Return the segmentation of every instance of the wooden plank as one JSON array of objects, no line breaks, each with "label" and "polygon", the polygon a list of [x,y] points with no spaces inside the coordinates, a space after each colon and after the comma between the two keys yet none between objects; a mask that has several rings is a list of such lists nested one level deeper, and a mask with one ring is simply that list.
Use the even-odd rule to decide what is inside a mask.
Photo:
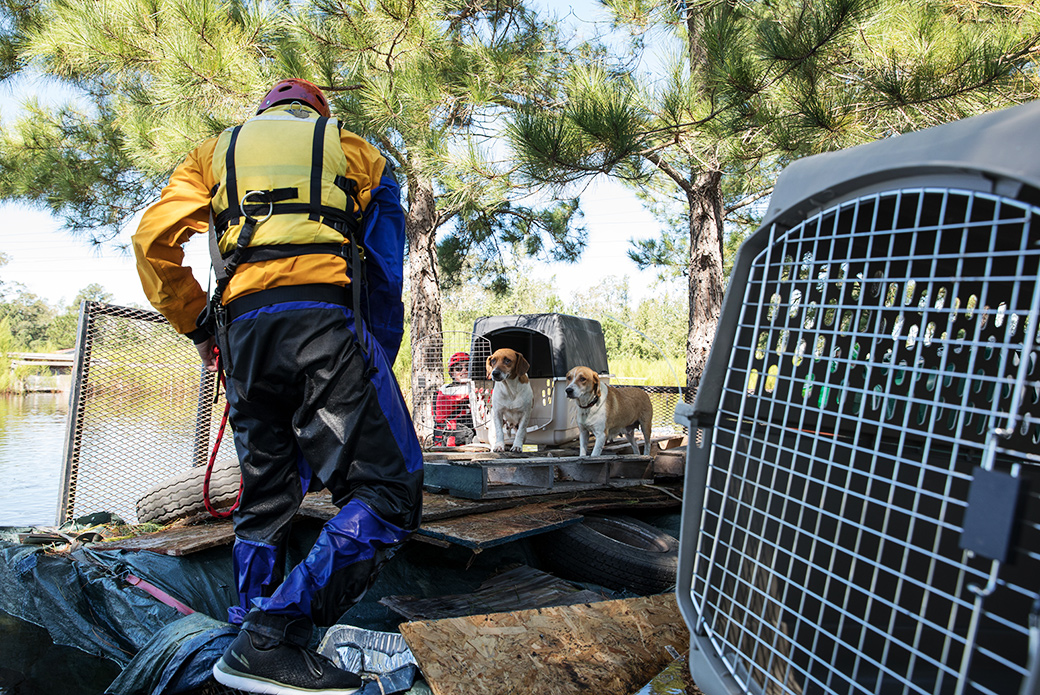
[{"label": "wooden plank", "polygon": [[549,574],[527,566],[521,566],[492,577],[486,581],[474,592],[425,598],[409,596],[389,596],[378,601],[408,620],[426,620],[555,606],[602,601],[605,597]]},{"label": "wooden plank", "polygon": [[[478,551],[520,538],[552,530],[579,521],[584,513],[596,511],[624,511],[630,509],[665,509],[680,506],[680,489],[676,484],[557,493],[532,497],[486,500],[468,500],[424,492],[423,524],[419,532],[425,540],[440,545],[452,543]],[[104,542],[98,547],[105,549],[147,550],[173,556],[181,556],[234,542],[231,520],[214,520],[204,513],[180,522],[178,526],[131,538]],[[298,513],[299,517],[325,522],[339,512],[327,490],[307,495]]]},{"label": "wooden plank", "polygon": [[576,522],[586,513],[601,512],[675,508],[682,504],[677,486],[663,486],[592,490],[569,494],[544,495],[532,498],[520,498],[521,504],[497,509],[488,503],[482,512],[482,505],[474,503],[464,515],[440,515],[432,506],[441,500],[452,506],[459,499],[440,495],[426,495],[423,502],[431,505],[424,508],[423,522],[419,532],[421,538],[442,542],[450,542],[479,551],[502,543],[548,531]]},{"label": "wooden plank", "polygon": [[399,628],[435,695],[502,695],[506,693],[537,693],[541,695],[565,695],[591,693],[599,695],[630,695],[660,673],[673,659],[667,648],[686,653],[690,635],[679,613],[673,593],[631,599],[425,621],[403,623]]},{"label": "wooden plank", "polygon": [[470,548],[478,551],[529,536],[557,529],[581,521],[581,515],[555,509],[549,503],[525,505],[519,508],[500,510],[481,514],[423,523],[417,534]]},{"label": "wooden plank", "polygon": [[95,546],[100,550],[110,550],[115,549],[141,551],[146,550],[173,556],[181,556],[218,546],[231,544],[234,540],[234,532],[232,522],[227,520],[168,529],[131,538],[102,543]]},{"label": "wooden plank", "polygon": [[[446,519],[552,501],[557,509],[567,509],[575,512],[621,510],[632,508],[670,508],[680,505],[681,484],[668,483],[653,486],[638,486],[575,491],[564,491],[522,498],[508,498],[484,500],[470,500],[427,491],[423,495],[423,524]],[[307,495],[298,513],[302,517],[325,521],[333,517],[338,512],[327,490]]]}]

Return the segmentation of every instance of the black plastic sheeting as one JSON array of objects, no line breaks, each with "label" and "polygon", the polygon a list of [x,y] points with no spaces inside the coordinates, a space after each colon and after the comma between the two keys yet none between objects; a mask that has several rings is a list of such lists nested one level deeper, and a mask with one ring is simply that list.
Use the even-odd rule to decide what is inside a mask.
[{"label": "black plastic sheeting", "polygon": [[[238,630],[206,614],[225,615],[232,596],[230,585],[230,560],[227,548],[215,549],[187,557],[172,557],[150,552],[103,551],[82,547],[69,553],[53,553],[42,547],[4,541],[0,543],[0,610],[47,630],[55,644],[72,647],[117,663],[124,670],[106,692],[121,695],[177,693],[201,686],[210,676],[211,667]],[[128,573],[145,579],[200,612],[185,616],[124,580]]]},{"label": "black plastic sheeting", "polygon": [[[200,689],[211,677],[211,668],[237,630],[225,622],[227,608],[235,599],[232,586],[230,545],[177,558],[147,551],[100,550],[102,543],[59,554],[36,545],[17,544],[0,528],[0,611],[48,630],[54,642],[118,663],[122,671],[105,692],[114,695],[169,695]],[[362,601],[342,616],[338,622],[373,631],[395,632],[403,618],[378,601],[382,597],[408,595],[424,597],[473,592],[492,575],[519,565],[539,566],[538,557],[527,538],[474,554],[458,546],[442,548],[420,543],[406,543],[387,563]],[[198,611],[186,617],[123,579],[128,572],[153,584]],[[299,563],[317,536],[317,525],[296,523],[289,549],[289,564]],[[386,678],[368,683],[360,695],[401,692],[408,678]],[[426,684],[419,680],[407,692],[411,695],[431,692]],[[314,647],[322,636],[315,630]]]},{"label": "black plastic sheeting", "polygon": [[[519,351],[530,364],[529,376],[533,378],[564,377],[570,369],[576,366],[586,366],[599,373],[609,373],[604,336],[600,322],[592,319],[562,314],[535,314],[480,317],[474,321],[472,352],[479,354],[478,341],[482,338],[489,340],[491,353],[500,348],[509,348]],[[470,363],[471,377],[483,379],[484,364]]]},{"label": "black plastic sheeting", "polygon": [[112,571],[76,558],[49,553],[40,547],[6,544],[0,545],[0,607],[8,614],[47,629],[55,643],[76,648],[93,655],[106,658],[124,666],[165,625],[181,615],[138,589],[131,589]]},{"label": "black plastic sheeting", "polygon": [[[118,663],[123,672],[105,691],[114,695],[169,695],[198,689],[211,678],[211,668],[235,634],[235,629],[223,620],[233,599],[230,546],[220,547],[178,558],[147,551],[98,550],[103,543],[65,553],[52,552],[40,546],[19,544],[3,538],[12,534],[0,532],[0,611],[48,630],[54,642]],[[384,596],[403,594],[426,596],[475,590],[488,576],[506,567],[535,562],[531,549],[519,541],[475,555],[462,548],[444,549],[414,542],[404,545],[386,565],[364,599],[339,620],[367,630],[395,631],[402,618],[377,601]],[[185,616],[123,579],[128,572],[148,581],[199,612]],[[295,523],[289,555],[290,563],[299,562],[313,541],[318,529]],[[406,677],[368,682],[362,694],[400,692]],[[419,680],[408,693],[429,693],[428,687]]]}]

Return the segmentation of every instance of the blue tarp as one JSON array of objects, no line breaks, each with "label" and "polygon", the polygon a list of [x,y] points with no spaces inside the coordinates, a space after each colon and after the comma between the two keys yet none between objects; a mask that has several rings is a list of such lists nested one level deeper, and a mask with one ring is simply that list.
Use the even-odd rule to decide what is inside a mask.
[{"label": "blue tarp", "polygon": [[[46,629],[56,644],[70,646],[117,663],[123,671],[105,692],[115,695],[166,695],[196,689],[210,678],[210,669],[234,635],[234,628],[222,620],[235,597],[232,589],[230,545],[178,558],[152,552],[104,551],[102,543],[58,554],[38,545],[24,545],[4,539],[0,531],[0,610]],[[464,549],[443,549],[417,544],[406,544],[385,567],[365,598],[340,620],[368,630],[395,631],[401,617],[377,601],[387,595],[433,595],[471,591],[500,567],[533,562],[529,549],[520,542],[474,556]],[[128,572],[148,581],[198,611],[187,617],[121,578]],[[401,692],[416,674],[409,666],[367,686],[363,694]],[[297,528],[289,562],[299,561],[314,538],[307,528]],[[420,680],[406,692],[416,695],[431,692]],[[322,635],[315,634],[315,646]]]}]

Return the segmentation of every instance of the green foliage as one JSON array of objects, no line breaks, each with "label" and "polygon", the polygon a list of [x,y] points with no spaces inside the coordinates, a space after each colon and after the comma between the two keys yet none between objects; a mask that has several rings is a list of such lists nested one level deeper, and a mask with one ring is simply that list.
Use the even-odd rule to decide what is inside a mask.
[{"label": "green foliage", "polygon": [[577,200],[564,200],[539,210],[524,206],[515,206],[507,202],[493,210],[469,205],[459,213],[454,230],[438,242],[437,248],[442,290],[451,290],[466,282],[480,282],[501,295],[511,287],[515,275],[508,263],[510,258],[521,256],[548,262],[572,262],[578,259],[587,240],[587,231],[575,222],[582,217]]},{"label": "green foliage", "polygon": [[0,133],[0,170],[5,173],[0,179],[0,198],[23,201],[39,208],[46,209],[65,221],[65,227],[87,235],[91,243],[98,244],[115,239],[119,236],[128,213],[142,208],[154,192],[156,183],[136,171],[123,144],[124,137],[119,128],[122,119],[103,105],[97,113],[67,107],[50,112],[31,100],[24,108],[25,115],[11,128]]},{"label": "green foliage", "polygon": [[13,299],[0,304],[0,318],[7,322],[8,330],[15,344],[20,345],[31,351],[44,351],[49,347],[47,343],[47,328],[55,314],[54,309],[38,296],[23,290]]},{"label": "green foliage", "polygon": [[91,284],[79,291],[76,296],[63,312],[55,316],[47,328],[47,338],[54,349],[63,349],[75,347],[76,343],[81,303],[86,301],[105,302],[111,302],[113,295],[96,282]]},{"label": "green foliage", "polygon": [[[544,313],[563,313],[599,320],[603,329],[611,372],[626,378],[625,383],[659,385],[683,385],[687,307],[684,291],[673,283],[662,282],[654,296],[643,299],[632,309],[627,279],[608,277],[587,291],[569,299],[563,299],[552,282],[535,281],[523,273],[516,273],[516,280],[508,292],[499,294],[476,283],[468,283],[444,292],[443,332],[470,334],[477,317],[486,316]],[[406,325],[406,334],[394,368],[394,372],[408,398],[411,372],[410,325]]]},{"label": "green foliage", "polygon": [[24,351],[24,346],[18,343],[11,332],[9,318],[0,319],[0,393],[9,392],[13,386],[13,376],[11,368],[11,358],[7,355],[12,352],[19,352]]}]

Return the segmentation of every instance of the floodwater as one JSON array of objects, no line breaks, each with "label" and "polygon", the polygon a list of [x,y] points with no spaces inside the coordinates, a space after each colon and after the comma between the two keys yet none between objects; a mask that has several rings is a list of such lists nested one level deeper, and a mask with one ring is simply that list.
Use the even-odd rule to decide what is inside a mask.
[{"label": "floodwater", "polygon": [[58,508],[61,471],[65,437],[65,424],[68,408],[68,393],[39,393],[23,395],[0,395],[0,481],[0,526],[55,525]]},{"label": "floodwater", "polygon": [[[0,526],[51,526],[55,524],[59,500],[68,403],[68,393],[42,394],[0,397]],[[0,612],[0,695],[92,695],[102,692],[121,671],[114,662],[91,656],[77,649],[55,645],[46,630]]]}]

